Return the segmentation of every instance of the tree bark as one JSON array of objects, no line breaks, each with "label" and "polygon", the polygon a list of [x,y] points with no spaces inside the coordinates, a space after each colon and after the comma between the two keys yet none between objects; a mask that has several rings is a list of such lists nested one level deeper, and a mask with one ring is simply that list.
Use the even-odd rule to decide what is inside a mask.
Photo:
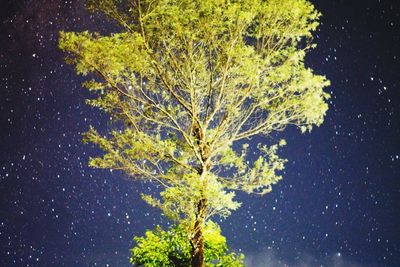
[{"label": "tree bark", "polygon": [[197,210],[196,219],[194,227],[194,235],[191,241],[192,247],[192,253],[191,266],[194,267],[203,267],[205,266],[204,255],[204,232],[205,220],[207,204],[207,200],[203,198],[203,199],[199,200],[198,204],[197,205]]}]

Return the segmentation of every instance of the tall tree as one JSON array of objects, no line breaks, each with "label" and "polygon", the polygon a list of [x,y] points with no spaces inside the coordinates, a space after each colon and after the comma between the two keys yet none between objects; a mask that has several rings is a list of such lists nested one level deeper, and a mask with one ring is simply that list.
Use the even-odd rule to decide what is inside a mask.
[{"label": "tall tree", "polygon": [[[75,65],[77,73],[88,77],[85,87],[96,93],[96,98],[88,100],[89,104],[99,108],[110,114],[115,122],[115,130],[104,134],[92,128],[85,134],[85,140],[98,145],[105,155],[89,160],[92,167],[121,170],[134,179],[152,181],[163,188],[158,196],[143,195],[144,200],[160,209],[170,219],[186,227],[192,249],[191,266],[204,266],[204,224],[213,214],[225,217],[241,205],[233,199],[235,190],[242,190],[249,193],[264,194],[271,191],[271,186],[281,179],[280,173],[286,161],[277,155],[278,146],[285,144],[283,140],[274,145],[256,144],[248,142],[255,135],[267,136],[276,131],[281,131],[292,124],[303,132],[310,131],[314,125],[320,125],[328,108],[326,101],[329,95],[322,90],[330,84],[324,76],[317,75],[303,63],[307,51],[312,48],[312,33],[317,27],[320,14],[308,0],[89,0],[86,5],[90,11],[102,13],[119,25],[120,32],[104,36],[98,33],[80,32],[61,32],[60,48],[67,52],[67,62]],[[258,159],[252,161],[254,154],[258,154]]]}]

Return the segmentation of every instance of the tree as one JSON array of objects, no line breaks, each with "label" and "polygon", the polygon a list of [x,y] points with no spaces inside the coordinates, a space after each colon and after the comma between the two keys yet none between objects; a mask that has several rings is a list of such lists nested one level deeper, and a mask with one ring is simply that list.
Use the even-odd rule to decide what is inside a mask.
[{"label": "tree", "polygon": [[[324,76],[317,75],[304,64],[305,53],[313,48],[312,33],[317,27],[320,14],[308,0],[89,0],[87,6],[90,11],[104,14],[119,25],[120,32],[103,36],[98,33],[80,32],[61,32],[60,48],[67,52],[67,62],[76,65],[76,73],[89,77],[83,85],[96,94],[96,98],[87,100],[89,104],[99,108],[111,115],[115,129],[106,134],[97,132],[92,126],[85,135],[85,140],[99,146],[105,155],[90,159],[90,166],[120,170],[137,180],[154,182],[161,187],[159,196],[143,195],[144,200],[162,210],[163,214],[186,229],[192,249],[191,266],[204,266],[204,227],[209,218],[215,215],[226,217],[240,205],[234,198],[235,189],[262,195],[271,191],[271,186],[280,180],[285,161],[277,155],[277,150],[285,141],[270,146],[250,143],[250,138],[256,135],[270,136],[274,131],[281,131],[291,124],[305,132],[321,124],[328,107],[326,101],[330,96],[322,90],[330,84]],[[253,161],[255,153],[259,157]]]},{"label": "tree", "polygon": [[[191,248],[185,226],[179,225],[170,228],[167,232],[162,230],[158,225],[153,231],[146,231],[145,237],[135,237],[135,241],[137,242],[137,246],[132,249],[131,263],[136,266],[157,267],[183,267],[190,266],[191,262]],[[225,237],[222,236],[219,226],[211,221],[209,221],[204,230],[204,258],[207,266],[224,267],[244,267],[243,260],[243,255],[230,252],[228,250]]]}]

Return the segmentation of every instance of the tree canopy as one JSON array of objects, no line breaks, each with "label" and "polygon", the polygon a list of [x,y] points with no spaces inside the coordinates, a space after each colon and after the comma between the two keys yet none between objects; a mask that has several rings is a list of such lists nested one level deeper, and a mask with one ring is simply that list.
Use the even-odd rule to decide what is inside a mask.
[{"label": "tree canopy", "polygon": [[100,132],[91,127],[85,135],[85,140],[98,146],[104,151],[104,155],[90,159],[90,166],[120,170],[134,179],[156,182],[162,189],[159,195],[143,194],[143,199],[153,206],[159,207],[168,218],[186,227],[197,261],[203,262],[202,255],[205,222],[214,215],[225,217],[241,205],[234,198],[236,190],[259,194],[270,193],[273,184],[278,182],[286,160],[278,156],[278,148],[286,143],[282,140],[273,145],[259,144],[250,141],[251,137],[258,135],[266,136],[292,125],[305,132],[321,124],[328,107],[326,101],[330,96],[322,89],[330,84],[324,76],[318,75],[304,64],[306,52],[313,48],[312,33],[317,27],[320,14],[308,0],[93,0],[86,3],[91,12],[100,12],[119,25],[120,31],[105,36],[88,32],[60,32],[60,48],[67,53],[67,62],[75,65],[77,73],[89,77],[83,86],[96,93],[96,97],[86,102],[108,113],[116,123],[114,129],[108,133]]}]

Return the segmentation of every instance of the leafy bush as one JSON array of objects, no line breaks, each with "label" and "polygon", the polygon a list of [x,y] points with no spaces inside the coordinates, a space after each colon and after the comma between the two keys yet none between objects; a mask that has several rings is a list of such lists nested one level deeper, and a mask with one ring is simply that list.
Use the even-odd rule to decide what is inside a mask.
[{"label": "leafy bush", "polygon": [[[153,231],[147,230],[144,237],[135,237],[136,245],[131,251],[132,253],[131,262],[134,266],[153,267],[186,267],[191,265],[191,253],[192,249],[186,229],[183,225],[171,226],[168,231],[164,231],[159,225]],[[243,261],[244,255],[230,252],[226,242],[226,238],[221,235],[221,231],[219,226],[213,222],[209,222],[206,226],[204,234],[204,250],[205,262],[207,267],[244,267]]]}]

